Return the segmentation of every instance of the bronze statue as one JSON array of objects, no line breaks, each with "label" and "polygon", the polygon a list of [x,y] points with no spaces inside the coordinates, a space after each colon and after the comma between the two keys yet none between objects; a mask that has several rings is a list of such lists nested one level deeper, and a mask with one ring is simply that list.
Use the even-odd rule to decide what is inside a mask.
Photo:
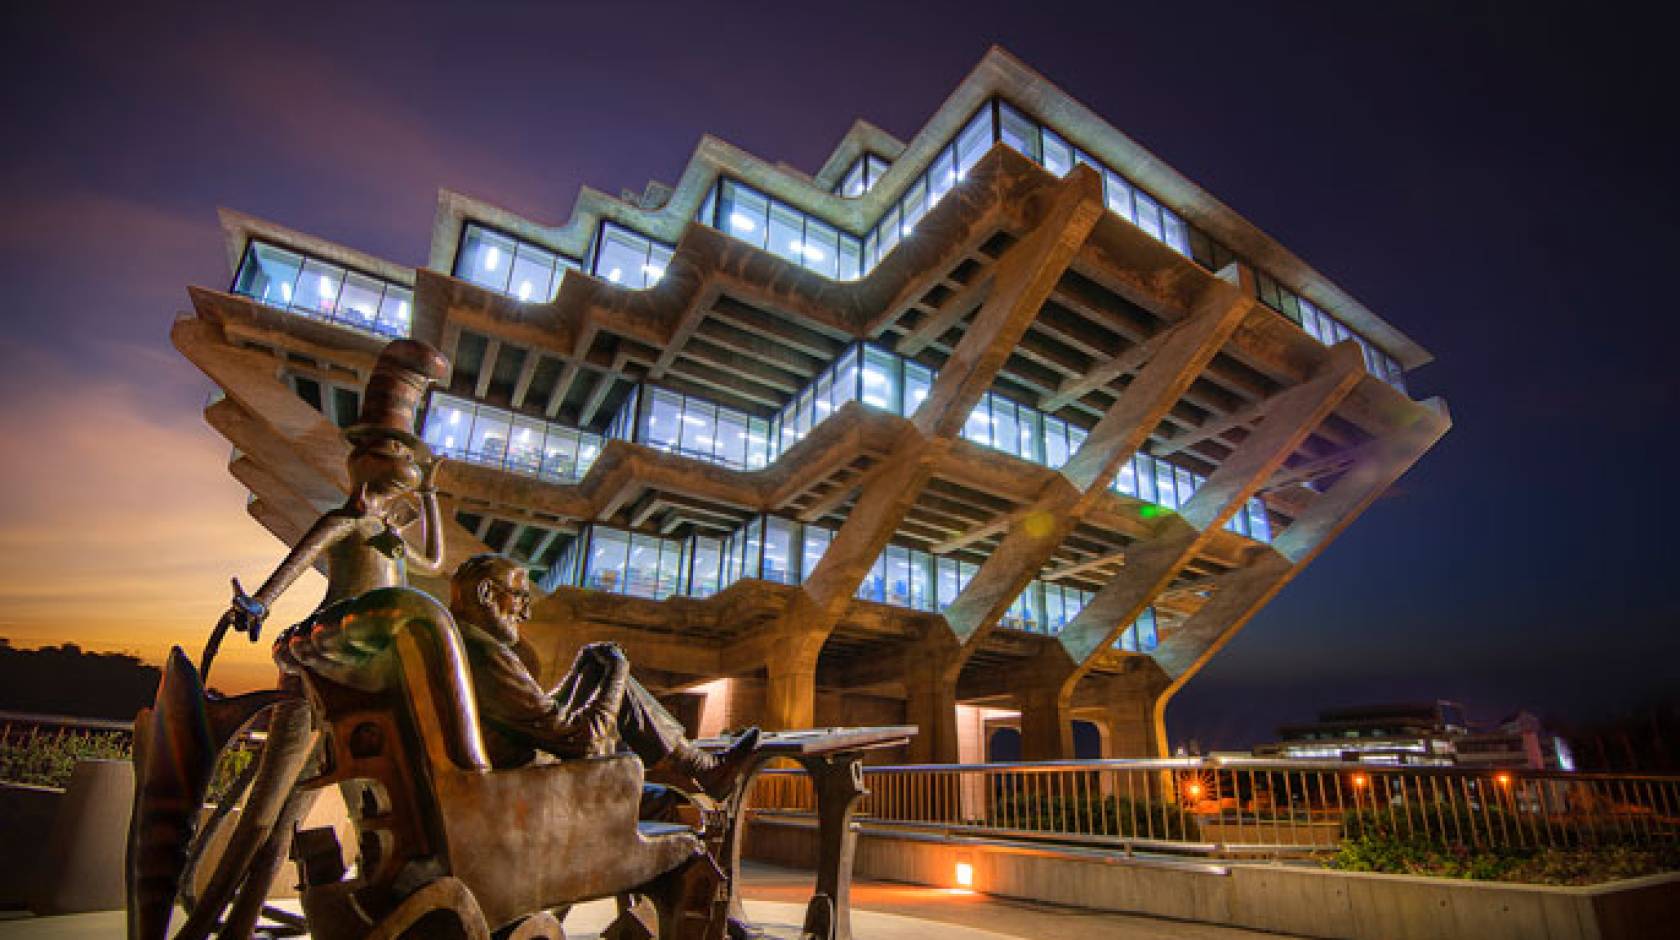
[{"label": "bronze statue", "polygon": [[[274,601],[304,572],[324,557],[328,583],[326,593],[309,621],[332,620],[332,609],[372,589],[406,585],[409,567],[423,574],[441,574],[443,562],[442,526],[434,482],[442,458],[432,458],[413,431],[416,409],[428,386],[449,376],[448,361],[431,346],[413,339],[390,342],[379,356],[364,396],[358,421],[345,432],[353,447],[347,462],[352,489],[344,505],[323,515],[304,535],[254,595],[246,595],[235,579],[233,601],[214,635],[200,673],[206,675],[222,634],[230,625],[255,641]],[[413,553],[401,529],[408,523],[409,497],[418,497],[424,543],[421,552]]]},{"label": "bronze statue", "polygon": [[[429,383],[448,376],[448,362],[425,343],[401,339],[388,345],[375,364],[357,424],[348,430],[351,492],[344,505],[321,516],[253,596],[234,583],[234,601],[211,635],[197,671],[178,648],[172,652],[155,705],[136,718],[136,799],[129,844],[129,934],[132,940],[162,940],[177,893],[188,914],[175,939],[249,938],[262,914],[300,932],[306,924],[262,904],[288,853],[300,861],[308,930],[320,938],[457,936],[564,937],[554,911],[588,898],[635,895],[656,905],[661,939],[722,940],[728,918],[728,880],[699,834],[686,827],[636,821],[647,810],[640,759],[609,754],[615,735],[642,757],[690,775],[708,794],[731,794],[753,757],[757,731],[744,735],[720,760],[697,749],[651,695],[634,682],[617,647],[591,645],[556,694],[545,694],[511,650],[529,610],[529,576],[507,560],[485,555],[470,562],[452,591],[473,643],[464,645],[449,609],[405,584],[409,564],[428,573],[442,569],[442,531],[434,484],[438,466],[412,432],[416,408]],[[305,569],[325,561],[328,591],[314,613],[275,640],[282,688],[226,699],[206,693],[203,682],[226,630],[237,629],[256,639],[271,605]],[[206,823],[197,823],[216,754],[258,714],[266,714],[269,734],[261,754]],[[334,783],[343,789],[360,841],[354,873],[345,867],[331,829],[295,833],[317,791]],[[242,793],[243,807],[204,890],[195,893],[192,871]],[[404,536],[411,497],[417,497],[425,545],[414,554]],[[538,749],[570,759],[542,766],[531,763]],[[481,728],[473,678],[482,676],[485,719]],[[499,769],[487,758],[486,734],[503,760]],[[514,824],[508,814],[545,821],[540,827]]]},{"label": "bronze statue", "polygon": [[760,737],[756,727],[742,734],[724,754],[716,756],[697,748],[687,739],[680,723],[632,676],[622,649],[611,643],[593,643],[580,650],[569,672],[554,691],[543,690],[519,654],[520,627],[530,616],[531,593],[526,569],[501,555],[483,554],[464,561],[452,578],[450,610],[465,641],[482,728],[492,763],[499,768],[527,765],[539,750],[566,759],[610,752],[614,734],[651,769],[662,765],[693,780],[711,797],[722,800],[732,792]]}]

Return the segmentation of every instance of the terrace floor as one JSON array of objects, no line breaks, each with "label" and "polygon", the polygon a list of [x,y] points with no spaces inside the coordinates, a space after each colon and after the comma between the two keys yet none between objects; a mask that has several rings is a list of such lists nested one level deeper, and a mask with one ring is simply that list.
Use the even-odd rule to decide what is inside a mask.
[{"label": "terrace floor", "polygon": [[[1246,940],[1250,938],[1278,938],[1283,935],[1153,918],[1091,911],[897,883],[859,880],[853,890],[853,933],[861,940],[982,940],[1077,937],[1086,940]],[[747,915],[760,927],[776,938],[797,938],[812,873],[749,862],[744,865]],[[23,914],[0,913],[0,939],[18,940],[120,940],[126,931],[123,912],[109,912],[38,918]],[[569,940],[593,940],[614,916],[613,902],[602,901],[576,907],[565,920]],[[295,911],[295,900],[280,903]]]}]

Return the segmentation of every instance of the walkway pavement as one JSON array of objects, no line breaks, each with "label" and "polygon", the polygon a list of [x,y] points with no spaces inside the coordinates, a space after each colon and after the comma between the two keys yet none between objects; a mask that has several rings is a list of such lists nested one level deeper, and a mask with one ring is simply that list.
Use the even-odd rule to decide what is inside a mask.
[{"label": "walkway pavement", "polygon": [[[1130,915],[1102,913],[948,890],[876,881],[858,881],[853,890],[853,931],[858,940],[1005,940],[1009,938],[1077,938],[1085,940],[1277,940],[1282,935]],[[748,917],[776,938],[797,938],[812,881],[810,872],[746,863],[744,893]],[[123,940],[126,925],[122,911],[56,917],[0,916],[0,940]],[[576,907],[565,920],[568,940],[594,940],[616,913],[611,901],[602,901]],[[281,905],[296,910],[296,901]]]}]

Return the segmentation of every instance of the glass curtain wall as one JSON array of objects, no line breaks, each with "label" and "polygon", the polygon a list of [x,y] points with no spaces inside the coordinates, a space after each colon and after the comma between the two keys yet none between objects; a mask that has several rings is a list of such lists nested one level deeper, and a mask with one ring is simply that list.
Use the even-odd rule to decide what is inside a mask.
[{"label": "glass curtain wall", "polygon": [[412,289],[263,241],[249,241],[230,291],[292,313],[389,337],[407,337],[410,328]]},{"label": "glass curtain wall", "polygon": [[1264,303],[1298,323],[1308,334],[1327,346],[1350,339],[1360,348],[1368,372],[1405,393],[1404,373],[1398,362],[1366,339],[1261,271],[1256,273],[1256,296]]},{"label": "glass curtain wall", "polygon": [[[696,534],[685,539],[662,538],[602,525],[586,525],[578,536],[565,545],[539,585],[547,592],[566,585],[659,600],[677,594],[701,598],[711,596],[743,578],[795,585],[808,579],[834,536],[833,529],[761,514],[723,538]],[[944,612],[979,570],[974,563],[891,544],[881,554],[855,594],[860,599],[922,611]],[[1003,628],[1053,635],[1060,632],[1089,602],[1093,593],[1053,582],[1034,580],[1014,601],[998,625]],[[1152,607],[1122,635],[1115,647],[1135,651],[1151,651],[1157,641]]]},{"label": "glass curtain wall", "polygon": [[[1205,481],[1205,477],[1146,454],[1138,453],[1121,467],[1112,485],[1116,491],[1178,512]],[[1270,522],[1263,500],[1257,496],[1249,499],[1242,509],[1234,513],[1224,526],[1229,531],[1263,542],[1269,542],[1271,538]]]},{"label": "glass curtain wall", "polygon": [[[924,401],[937,374],[932,369],[872,344],[860,342],[846,349],[770,421],[663,388],[642,385],[627,398],[606,435],[742,469],[759,469],[779,457],[850,400],[907,417]],[[1060,468],[1086,440],[1086,429],[989,391],[982,397],[960,431],[963,438],[1051,468]],[[1178,511],[1206,478],[1141,452],[1122,466],[1112,485],[1116,491]],[[1261,541],[1270,541],[1271,531],[1263,502],[1257,496],[1225,524],[1230,531]]]},{"label": "glass curtain wall", "polygon": [[646,288],[657,284],[662,278],[674,252],[673,246],[656,241],[612,222],[602,222],[595,239],[594,256],[591,273],[610,282],[633,288]]},{"label": "glass curtain wall", "polygon": [[702,204],[699,221],[800,266],[834,280],[855,280],[860,274],[861,244],[859,239],[813,216],[732,179],[724,178]]},{"label": "glass curtain wall", "polygon": [[608,436],[640,443],[654,448],[740,469],[757,469],[768,465],[771,458],[771,422],[732,408],[656,386],[641,385],[628,396],[609,426]]},{"label": "glass curtain wall", "polygon": [[860,196],[872,189],[890,168],[890,162],[872,153],[866,153],[853,163],[833,190],[844,197],[853,198]]},{"label": "glass curtain wall", "polygon": [[931,369],[870,344],[860,343],[850,347],[816,377],[777,414],[773,425],[777,456],[802,439],[848,401],[856,401],[908,417],[928,394],[934,374]]},{"label": "glass curtain wall", "polygon": [[463,461],[527,474],[569,484],[582,479],[601,451],[604,441],[599,435],[532,418],[446,394],[434,393],[424,418],[422,438],[435,453]]},{"label": "glass curtain wall", "polygon": [[550,570],[546,590],[565,584],[601,591],[660,600],[679,592],[684,565],[685,547],[683,540],[663,538],[600,525],[588,525],[566,547]]},{"label": "glass curtain wall", "polygon": [[535,244],[469,221],[464,228],[453,271],[455,276],[524,302],[550,302],[557,293],[565,271],[578,269],[580,265],[577,260]]},{"label": "glass curtain wall", "polygon": [[1115,644],[1115,648],[1131,652],[1151,652],[1159,646],[1156,612],[1152,606],[1144,611],[1135,622],[1127,627]]},{"label": "glass curtain wall", "polygon": [[[1237,256],[1118,172],[1073,145],[1054,130],[1006,102],[996,98],[981,107],[954,139],[933,157],[926,171],[907,186],[902,197],[886,210],[861,240],[861,262],[842,261],[834,274],[826,260],[814,264],[805,247],[815,244],[804,226],[815,224],[824,245],[832,227],[734,180],[724,180],[707,195],[698,217],[699,221],[828,276],[848,280],[870,272],[966,174],[994,143],[1003,143],[1059,176],[1084,163],[1101,176],[1106,207],[1155,239],[1211,271],[1218,271]],[[1300,324],[1306,332],[1328,345],[1349,337],[1362,347],[1370,373],[1404,391],[1402,369],[1392,357],[1257,269],[1258,298]],[[861,161],[848,171],[839,191],[846,195],[861,195],[873,182],[853,194],[853,175],[868,177]],[[853,236],[838,231],[842,251]]]}]

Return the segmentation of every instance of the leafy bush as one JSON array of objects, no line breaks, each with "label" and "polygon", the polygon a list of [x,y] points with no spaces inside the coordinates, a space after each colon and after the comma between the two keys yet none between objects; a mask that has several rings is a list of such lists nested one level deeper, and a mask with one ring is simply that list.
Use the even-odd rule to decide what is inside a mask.
[{"label": "leafy bush", "polygon": [[1327,867],[1341,870],[1539,884],[1580,885],[1680,870],[1680,846],[1638,846],[1610,843],[1587,847],[1528,849],[1476,847],[1415,834],[1403,835],[1390,831],[1370,831],[1342,840],[1336,853],[1326,863]]},{"label": "leafy bush", "polygon": [[41,734],[20,740],[0,742],[0,782],[63,788],[67,786],[76,761],[96,759],[131,759],[129,736],[123,733],[108,733],[93,733]]},{"label": "leafy bush", "polygon": [[[62,788],[67,787],[77,761],[99,759],[132,760],[131,736],[123,732],[86,733],[74,732],[61,735],[55,733],[39,734],[17,740],[0,741],[0,782]],[[218,800],[253,759],[255,751],[242,747],[233,747],[224,751],[218,760],[207,797],[212,801]]]}]

